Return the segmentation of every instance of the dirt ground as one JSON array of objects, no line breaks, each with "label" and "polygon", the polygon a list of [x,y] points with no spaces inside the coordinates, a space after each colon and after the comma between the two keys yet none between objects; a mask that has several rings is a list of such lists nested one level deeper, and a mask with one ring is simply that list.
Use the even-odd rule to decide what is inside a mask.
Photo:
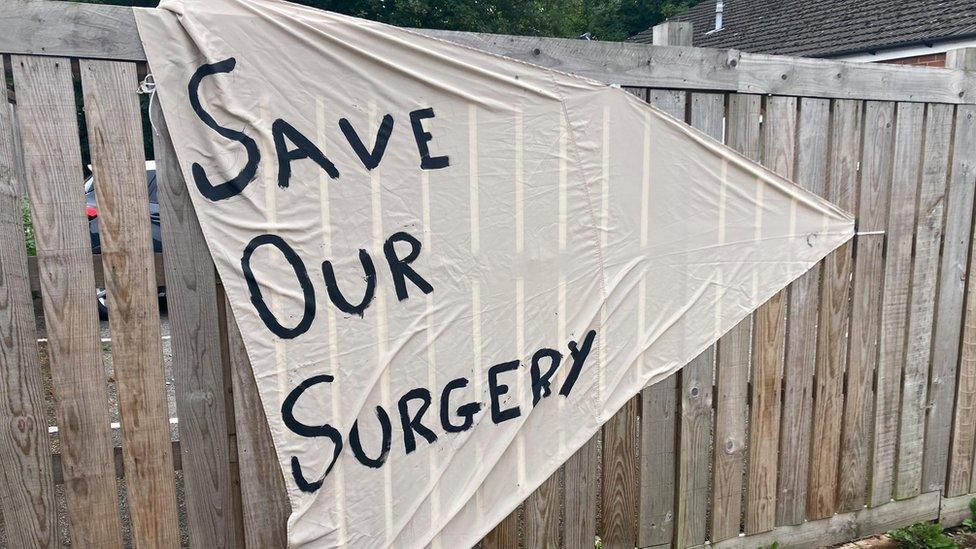
[{"label": "dirt ground", "polygon": [[[112,346],[109,322],[101,320],[101,345],[109,407],[109,419],[111,423],[114,446],[121,446],[121,435],[117,388],[115,381],[111,350]],[[43,318],[39,317],[37,321],[38,346],[44,384],[51,449],[52,453],[60,452],[53,401],[50,365],[45,329]],[[164,380],[169,410],[169,418],[176,418],[175,395],[173,377],[169,319],[164,312],[161,319],[161,331],[164,371]],[[58,509],[59,529],[62,546],[71,547],[70,534],[67,519],[67,507],[63,485],[57,485],[56,490]],[[122,518],[123,539],[126,547],[132,547],[130,518],[128,510],[125,479],[118,479],[118,495]],[[175,475],[180,524],[182,547],[188,547],[188,537],[182,473],[178,470]],[[179,440],[179,428],[175,419],[171,419],[171,440]],[[0,520],[0,547],[7,547],[5,532]]]},{"label": "dirt ground", "polygon": [[[839,549],[897,549],[903,546],[892,540],[886,535],[879,535],[836,546],[835,547]],[[946,531],[947,536],[951,538],[960,549],[976,548],[976,533],[968,532],[961,528],[953,528]]]}]

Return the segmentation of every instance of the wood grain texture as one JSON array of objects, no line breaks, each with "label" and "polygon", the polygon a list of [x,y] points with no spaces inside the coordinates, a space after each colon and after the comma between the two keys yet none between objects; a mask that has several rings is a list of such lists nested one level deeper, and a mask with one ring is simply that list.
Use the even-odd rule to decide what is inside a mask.
[{"label": "wood grain texture", "polygon": [[562,470],[558,470],[542,483],[525,502],[524,509],[525,534],[525,547],[553,548],[562,546],[560,542],[560,497],[559,476]]},{"label": "wood grain texture", "polygon": [[[676,373],[662,381],[644,389],[641,394],[640,453],[640,482],[638,540],[640,547],[671,543],[674,533],[676,466],[675,456],[677,437],[677,400],[678,382]],[[680,90],[653,90],[648,90],[648,102],[672,117],[685,121],[687,92]]]},{"label": "wood grain texture", "polygon": [[[38,260],[36,256],[30,256],[28,259],[28,273],[31,291],[39,292],[41,287],[40,271],[38,267]],[[92,254],[92,262],[96,287],[104,288],[105,284],[105,279],[103,263],[101,254]],[[163,253],[155,253],[154,256],[156,279],[157,286],[166,286],[163,263]]]},{"label": "wood grain texture", "polygon": [[572,456],[567,461],[564,466],[565,477],[564,506],[564,545],[568,548],[588,549],[594,545],[597,533],[598,467],[598,458],[599,433],[597,433]]},{"label": "wood grain texture", "polygon": [[224,396],[227,392],[222,369],[220,331],[215,269],[182,175],[162,111],[157,100],[153,113],[158,131],[154,138],[154,147],[162,233],[167,279],[167,307],[172,339],[172,364],[180,432],[188,526],[194,547],[213,549],[233,546],[237,527],[233,507],[232,486],[229,462],[227,408]]},{"label": "wood grain texture", "polygon": [[[778,452],[780,430],[782,373],[784,364],[786,322],[785,318],[787,298],[786,291],[780,291],[760,307],[755,314],[753,341],[750,414],[750,429],[746,487],[745,516],[745,531],[747,535],[770,530],[775,526]],[[780,175],[792,180],[795,165],[796,139],[796,98],[774,96],[766,100],[763,128],[763,165]],[[763,226],[760,230],[764,237],[769,229]],[[764,207],[760,198],[758,208]]]},{"label": "wood grain texture", "polygon": [[[925,154],[922,167],[922,183],[919,189],[917,226],[915,230],[915,269],[912,280],[911,322],[908,333],[908,354],[905,365],[906,372],[915,371],[928,378],[930,370],[935,364],[931,361],[935,330],[935,309],[938,293],[940,255],[944,231],[950,154],[952,143],[952,131],[955,109],[949,105],[929,105],[925,125]],[[940,453],[927,429],[931,419],[930,414],[934,407],[943,405],[930,398],[939,393],[945,382],[936,378],[933,369],[927,393],[923,395],[925,412],[917,424],[902,424],[902,432],[910,436],[923,436],[922,470],[918,473],[905,471],[906,476],[918,474],[918,483],[922,492],[940,491],[945,483],[945,468],[948,457],[943,447]],[[902,486],[902,473],[899,473],[898,484]],[[934,438],[949,441],[940,435]]]},{"label": "wood grain texture", "polygon": [[[675,545],[680,547],[703,543],[707,532],[707,518],[711,465],[710,460],[713,442],[714,411],[712,405],[714,389],[715,348],[714,344],[683,368],[679,378],[681,407],[678,452],[679,456],[677,498],[675,526]],[[720,142],[722,138],[725,109],[725,97],[721,94],[693,93],[691,97],[690,124]]]},{"label": "wood grain texture", "polygon": [[972,182],[976,169],[973,157],[976,146],[976,107],[956,107],[949,181],[947,185],[945,222],[935,315],[928,417],[926,422],[925,463],[923,470],[923,488],[940,489],[946,483],[957,376],[964,303],[971,241],[974,189]]},{"label": "wood grain texture", "polygon": [[[820,290],[819,319],[817,329],[817,347],[809,473],[807,483],[807,518],[814,519],[829,517],[837,508],[837,501],[844,484],[840,474],[838,457],[841,448],[842,418],[845,404],[844,375],[848,360],[848,334],[851,309],[851,283],[854,243],[849,241],[827,256],[824,260]],[[853,211],[856,203],[858,186],[858,166],[861,148],[862,104],[857,101],[836,101],[832,104],[828,147],[827,198],[847,211]],[[861,402],[863,394],[852,395],[855,403]],[[864,389],[864,385],[855,385],[855,389]]]},{"label": "wood grain texture", "polygon": [[927,105],[926,110],[923,151],[916,221],[911,296],[899,434],[899,442],[894,494],[894,499],[904,499],[918,496],[922,491],[923,451],[934,311],[948,169],[953,107],[946,105]]},{"label": "wood grain texture", "polygon": [[495,526],[481,541],[481,547],[484,549],[502,549],[515,548],[519,547],[519,510],[516,509]]},{"label": "wood grain texture", "polygon": [[712,407],[714,362],[715,358],[714,347],[710,347],[681,370],[679,379],[680,385],[680,420],[677,500],[675,526],[675,546],[682,547],[703,543],[706,537],[706,526],[709,480],[709,459],[712,448],[712,427],[714,419]]},{"label": "wood grain texture", "polygon": [[[945,492],[949,496],[958,496],[971,491],[974,466],[973,461],[976,456],[976,285],[970,284],[966,287],[961,349],[960,351],[948,471]],[[970,136],[973,113],[969,112],[965,121],[958,115],[956,139],[954,144],[951,187],[959,182],[956,177],[962,177],[968,186],[972,185],[973,175],[976,171],[976,141]],[[974,273],[976,262],[976,240],[971,240],[969,254],[969,273]]]},{"label": "wood grain texture", "polygon": [[93,547],[120,547],[122,543],[109,422],[106,380],[102,364],[98,320],[92,302],[94,279],[82,184],[82,168],[70,60],[58,58],[12,57],[11,61],[17,96],[28,190],[35,232],[53,386],[65,478],[69,525],[73,543]]},{"label": "wood grain texture", "polygon": [[[817,353],[817,329],[821,264],[817,264],[796,280],[788,289],[786,355],[783,372],[783,395],[777,487],[776,524],[799,524],[806,518],[807,483],[810,458],[810,436],[812,413],[813,382]],[[820,196],[826,196],[828,150],[827,143],[830,118],[830,100],[803,98],[799,104],[796,145],[796,169],[794,180],[801,186]]]},{"label": "wood grain texture", "polygon": [[892,502],[881,507],[860,509],[855,512],[838,514],[826,519],[806,522],[795,526],[784,526],[757,536],[742,537],[704,546],[700,546],[694,549],[753,549],[773,546],[809,549],[831,546],[900,528],[920,522],[928,522],[939,518],[939,494],[929,493],[911,500],[902,502]]},{"label": "wood grain texture", "polygon": [[884,276],[883,250],[885,235],[880,233],[886,228],[894,133],[894,105],[889,103],[868,102],[865,106],[858,212],[858,231],[865,234],[855,237],[855,258],[848,372],[841,450],[840,510],[853,510],[866,502],[867,479],[870,473],[873,443],[875,394],[872,387],[879,354],[879,330],[881,315],[881,287]]},{"label": "wood grain texture", "polygon": [[906,348],[912,269],[912,256],[918,184],[920,178],[924,123],[924,105],[916,103],[899,103],[897,107],[894,140],[894,150],[890,179],[890,202],[886,238],[879,359],[876,375],[875,421],[870,504],[876,506],[892,499],[895,473],[895,462],[898,445],[899,415],[901,408],[901,387]]},{"label": "wood grain texture", "polygon": [[640,395],[631,399],[603,426],[601,522],[599,531],[605,548],[627,548],[636,547],[637,537],[635,518],[637,511],[638,483],[638,413],[640,406]]},{"label": "wood grain texture", "polygon": [[102,253],[106,269],[106,288],[112,338],[112,353],[122,426],[123,455],[125,463],[128,508],[132,519],[132,535],[136,544],[154,547],[178,547],[180,543],[171,451],[169,418],[163,370],[157,290],[153,268],[153,251],[145,170],[136,68],[135,63],[81,60],[80,69],[99,218]]},{"label": "wood grain texture", "polygon": [[[421,29],[423,33],[542,66],[582,75],[607,83],[643,87],[665,87],[761,94],[857,99],[924,101],[958,104],[976,102],[976,75],[962,71],[883,64],[869,64],[745,53],[735,50],[699,49],[671,46],[654,46],[631,42],[609,42],[483,34]],[[0,5],[0,52],[144,61],[145,55],[133,21],[132,8],[34,0],[9,0]]]},{"label": "wood grain texture", "polygon": [[[741,524],[748,409],[748,388],[753,319],[751,314],[719,339],[717,347],[715,422],[711,521],[709,539],[714,542],[738,536]],[[729,95],[726,128],[726,143],[747,157],[758,161],[760,148],[760,97],[753,95]]]},{"label": "wood grain texture", "polygon": [[12,109],[8,107],[6,86],[0,86],[0,493],[2,497],[4,528],[11,547],[55,547],[59,541],[55,497],[45,405],[42,374],[38,354],[35,323],[27,270],[27,252],[23,242],[23,182],[17,168],[19,151],[15,145],[16,127]]},{"label": "wood grain texture", "polygon": [[[265,414],[240,332],[233,316],[224,314],[222,320],[226,324],[227,351],[233,386],[237,449],[245,542],[247,547],[285,547],[287,540],[287,520],[290,513],[290,505],[287,499],[284,479],[279,465]],[[231,310],[228,302],[224,301],[224,311]]]}]

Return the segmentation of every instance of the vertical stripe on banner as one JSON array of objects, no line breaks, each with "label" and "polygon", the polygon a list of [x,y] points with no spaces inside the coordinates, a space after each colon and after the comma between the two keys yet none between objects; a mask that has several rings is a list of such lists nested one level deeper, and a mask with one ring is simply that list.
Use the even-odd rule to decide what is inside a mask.
[{"label": "vertical stripe on banner", "polygon": [[[606,249],[608,244],[609,226],[609,197],[610,189],[609,174],[610,148],[609,107],[604,107],[603,112],[602,135],[601,199],[600,232],[600,242],[601,256],[605,258]],[[607,359],[606,341],[607,305],[606,301],[607,295],[603,295],[604,300],[600,312],[600,327],[601,341],[599,345],[598,378],[598,403],[604,404],[605,376],[605,367]]]},{"label": "vertical stripe on banner", "polygon": [[[392,409],[391,391],[390,368],[387,355],[388,331],[388,320],[384,286],[378,285],[375,291],[377,360],[381,370],[380,382],[381,386],[381,400],[385,409]],[[373,224],[373,247],[374,253],[383,249],[382,204],[382,185],[377,171],[371,170],[369,175]],[[385,510],[385,527],[387,544],[391,544],[394,531],[392,483],[392,466],[382,468],[384,472]],[[368,124],[371,134],[375,134],[377,130],[376,117],[376,105],[372,101],[369,106]]]},{"label": "vertical stripe on banner", "polygon": [[[328,327],[328,367],[334,378],[331,384],[332,412],[334,424],[342,425],[341,414],[341,379],[339,375],[338,342],[334,308],[330,306],[326,308]],[[335,480],[335,513],[338,532],[338,542],[341,546],[347,543],[344,480],[342,459],[336,461],[332,474]],[[319,170],[320,207],[323,236],[323,250],[325,257],[332,258],[331,223],[328,174],[323,170]],[[317,142],[324,154],[327,150],[325,126],[325,112],[324,103],[320,98],[316,98],[316,116]]]}]

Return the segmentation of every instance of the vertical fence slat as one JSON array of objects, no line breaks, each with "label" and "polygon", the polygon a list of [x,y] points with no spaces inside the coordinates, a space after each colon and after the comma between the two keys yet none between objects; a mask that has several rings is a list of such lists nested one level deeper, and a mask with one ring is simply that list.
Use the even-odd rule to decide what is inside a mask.
[{"label": "vertical fence slat", "polygon": [[7,89],[4,83],[0,88],[0,335],[0,456],[2,475],[4,528],[9,544],[20,547],[53,547],[59,542],[54,487],[42,381],[27,266],[27,253],[24,241],[22,206],[23,184],[17,173],[18,156],[15,145],[16,126],[7,96]]},{"label": "vertical fence slat", "polygon": [[602,463],[601,534],[605,547],[612,548],[634,547],[636,543],[635,520],[638,482],[637,473],[637,440],[639,397],[633,397],[603,427]]},{"label": "vertical fence slat", "polygon": [[[705,540],[711,453],[712,449],[712,434],[714,419],[712,404],[713,394],[715,349],[713,345],[683,368],[679,376],[681,413],[680,417],[678,479],[676,514],[675,545],[681,547],[703,544]],[[717,140],[722,141],[725,96],[721,94],[695,93],[691,95],[690,124]]]},{"label": "vertical fence slat", "polygon": [[[811,430],[813,382],[817,351],[816,333],[821,265],[818,264],[794,282],[789,289],[786,359],[783,375],[783,397],[777,491],[776,524],[801,524],[805,518]],[[821,197],[826,195],[827,143],[830,115],[830,100],[803,98],[799,106],[796,173],[795,182]]]},{"label": "vertical fence slat", "polygon": [[[925,405],[926,415],[922,418],[923,424],[918,426],[925,434],[922,457],[921,492],[940,491],[945,484],[948,435],[932,433],[935,406],[942,407],[944,403],[935,401],[938,394],[945,394],[950,381],[939,377],[935,362],[931,361],[935,340],[935,313],[938,293],[939,273],[942,239],[944,232],[952,132],[955,109],[952,105],[929,105],[924,164],[922,168],[922,185],[920,189],[918,227],[915,233],[915,292],[912,297],[912,325],[909,335],[909,365],[918,360],[926,374],[931,374]],[[947,444],[940,447],[934,444],[938,440],[944,440]]]},{"label": "vertical fence slat", "polygon": [[[673,535],[675,492],[675,456],[677,396],[677,373],[645,389],[641,392],[640,454],[640,491],[639,504],[640,514],[638,538],[639,545],[643,547],[672,543]],[[649,90],[648,102],[670,115],[680,120],[685,121],[686,92],[677,90]]]},{"label": "vertical fence slat", "polygon": [[567,548],[584,547],[588,548],[594,544],[597,533],[596,519],[597,515],[598,481],[597,477],[598,461],[598,441],[599,433],[595,435],[577,451],[564,465],[565,478],[564,505],[564,543]]},{"label": "vertical fence slat", "polygon": [[[716,385],[717,389],[713,477],[710,541],[715,542],[739,535],[741,520],[743,479],[747,431],[747,396],[752,324],[752,314],[733,328],[718,341]],[[726,126],[726,144],[749,158],[758,161],[760,146],[760,119],[761,101],[759,96],[752,95],[730,94]]]},{"label": "vertical fence slat", "polygon": [[158,131],[154,138],[154,147],[160,209],[167,296],[167,306],[172,342],[172,364],[180,432],[180,445],[190,539],[195,547],[217,548],[233,546],[237,524],[234,510],[228,448],[226,390],[222,368],[216,278],[213,264],[177,161],[163,113],[157,100],[153,106],[153,115]]},{"label": "vertical fence slat", "polygon": [[524,511],[525,547],[552,547],[559,546],[560,535],[559,526],[559,470],[558,470],[542,483],[526,501]]},{"label": "vertical fence slat", "polygon": [[[955,411],[953,421],[949,468],[946,483],[946,495],[953,496],[965,494],[971,489],[974,453],[976,442],[976,367],[976,285],[970,283],[965,291],[965,312],[956,391]],[[976,167],[976,119],[976,109],[969,107],[959,107],[957,111],[956,127],[950,185],[950,194],[955,186],[964,186],[970,189],[967,197],[972,204],[972,182]],[[969,273],[975,273],[976,255],[976,240],[972,240],[966,243],[973,247],[969,250]],[[965,283],[966,270],[959,273],[960,279]],[[950,237],[947,228],[946,241]],[[939,317],[940,329],[943,319]],[[947,267],[944,261],[943,268]]]},{"label": "vertical fence slat", "polygon": [[106,379],[102,364],[98,321],[93,301],[95,283],[87,223],[85,218],[80,147],[70,63],[69,59],[14,56],[12,61],[32,218],[34,225],[57,416],[72,542],[81,546],[119,547],[122,543],[108,410]]},{"label": "vertical fence slat", "polygon": [[894,498],[899,499],[911,498],[921,493],[925,415],[936,286],[942,230],[953,108],[948,105],[929,104],[926,108],[923,154],[916,221],[912,286],[904,377],[904,391],[902,399],[897,471]]},{"label": "vertical fence slat", "polygon": [[132,520],[133,541],[139,546],[178,547],[180,543],[177,514],[169,418],[163,371],[160,323],[143,149],[136,64],[122,62],[81,60],[80,68],[97,201],[99,206],[99,224],[112,336],[112,352],[121,420],[128,507]]},{"label": "vertical fence slat", "polygon": [[[781,409],[781,378],[784,364],[786,291],[780,291],[756,310],[753,337],[752,377],[752,390],[746,498],[745,531],[749,534],[771,530],[775,526],[778,453]],[[763,165],[786,178],[792,179],[795,166],[796,136],[796,98],[774,96],[767,99],[763,125]],[[764,207],[760,199],[758,208]]]},{"label": "vertical fence slat", "polygon": [[935,316],[929,401],[929,413],[926,424],[925,463],[923,474],[923,486],[935,489],[942,487],[947,483],[950,442],[954,417],[953,408],[957,385],[957,372],[965,295],[974,199],[973,172],[973,149],[976,145],[976,106],[958,106],[956,110],[950,173],[946,195],[946,214]]},{"label": "vertical fence slat", "polygon": [[[811,519],[824,518],[833,514],[837,508],[837,500],[845,489],[840,475],[838,455],[841,447],[841,432],[844,403],[844,373],[847,366],[853,242],[849,241],[826,257],[823,266],[817,341],[811,449],[807,491],[807,516]],[[826,198],[847,211],[855,211],[861,140],[862,103],[858,101],[834,101],[831,112]]]},{"label": "vertical fence slat", "polygon": [[866,499],[867,480],[871,469],[870,459],[873,445],[874,411],[874,397],[872,385],[879,352],[878,346],[882,284],[884,269],[882,251],[884,243],[891,170],[894,112],[894,104],[885,102],[867,102],[865,109],[858,211],[858,235],[855,239],[855,259],[849,359],[841,454],[841,510],[850,510],[862,506]]},{"label": "vertical fence slat", "polygon": [[242,510],[245,542],[248,548],[285,547],[287,540],[287,521],[290,511],[290,505],[286,496],[286,489],[263,408],[243,341],[235,319],[230,313],[230,306],[225,297],[217,299],[223,304],[221,322],[226,331],[227,357],[232,375]]},{"label": "vertical fence slat", "polygon": [[885,257],[879,358],[876,376],[876,386],[873,467],[871,478],[871,505],[876,506],[890,501],[893,493],[898,434],[902,376],[905,357],[908,317],[908,307],[911,290],[912,254],[916,202],[920,169],[924,108],[922,103],[898,103],[896,113],[893,156],[888,178],[890,201],[885,242]]}]

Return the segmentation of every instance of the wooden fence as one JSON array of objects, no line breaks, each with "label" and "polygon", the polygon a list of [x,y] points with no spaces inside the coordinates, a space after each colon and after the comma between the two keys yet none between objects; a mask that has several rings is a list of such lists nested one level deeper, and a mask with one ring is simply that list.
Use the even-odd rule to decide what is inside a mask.
[{"label": "wooden fence", "polygon": [[[718,50],[428,31],[448,39],[619,85],[858,215],[858,235],[671,378],[644,390],[481,544],[485,547],[592,547],[598,535],[604,547],[811,546],[833,543],[925,520],[961,523],[976,487],[976,284],[970,286],[976,166],[976,51],[952,52],[949,70],[797,59]],[[161,113],[156,110],[153,150],[158,170],[164,246],[162,261],[152,253],[145,209],[143,127],[136,87],[146,65],[130,8],[29,0],[7,0],[0,7],[0,52],[14,96],[0,85],[0,488],[5,540],[9,546],[173,547],[283,546],[288,507],[253,379],[177,166]],[[82,191],[81,120],[96,180],[104,255],[91,257]],[[171,371],[167,374],[155,290],[163,277],[167,288]],[[110,341],[104,341],[92,300],[96,285],[110,291]],[[36,233],[37,258],[28,258],[23,243],[22,206],[26,195]],[[36,321],[31,290],[39,292],[44,317]],[[167,409],[166,378],[173,382],[175,410]],[[660,39],[684,34],[665,25]]]}]

